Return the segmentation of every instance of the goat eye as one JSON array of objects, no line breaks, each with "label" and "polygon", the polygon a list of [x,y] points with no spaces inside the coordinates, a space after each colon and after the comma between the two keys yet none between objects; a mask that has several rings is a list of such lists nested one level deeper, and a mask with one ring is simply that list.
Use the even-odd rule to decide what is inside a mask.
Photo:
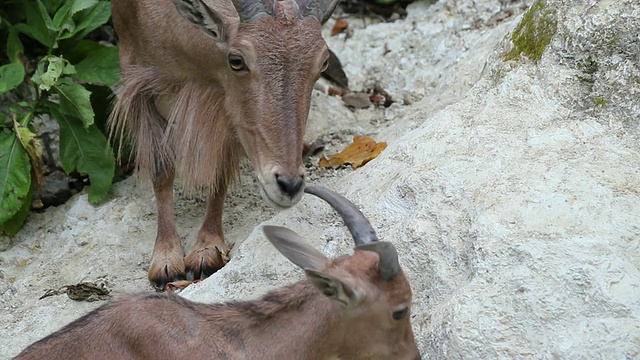
[{"label": "goat eye", "polygon": [[400,320],[404,318],[408,311],[408,309],[406,306],[405,308],[393,312],[392,315],[393,319],[396,320]]},{"label": "goat eye", "polygon": [[326,289],[322,292],[327,296],[332,297],[336,295],[336,292],[332,289],[328,288],[330,289]]},{"label": "goat eye", "polygon": [[328,67],[329,63],[329,59],[326,59],[323,64],[321,70],[321,72],[324,72]]},{"label": "goat eye", "polygon": [[246,69],[245,64],[243,59],[241,55],[233,54],[229,54],[228,59],[229,65],[232,70],[237,71],[241,71]]}]

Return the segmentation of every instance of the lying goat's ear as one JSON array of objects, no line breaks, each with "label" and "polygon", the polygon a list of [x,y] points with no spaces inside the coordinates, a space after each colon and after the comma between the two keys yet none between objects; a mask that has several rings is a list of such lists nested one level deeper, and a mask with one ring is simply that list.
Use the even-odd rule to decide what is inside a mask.
[{"label": "lying goat's ear", "polygon": [[358,293],[354,287],[348,283],[334,276],[318,271],[310,269],[305,269],[306,276],[311,282],[327,296],[336,300],[348,307],[354,307],[358,302]]},{"label": "lying goat's ear", "polygon": [[302,237],[293,231],[283,227],[273,226],[264,226],[263,231],[271,243],[286,257],[292,262],[303,269],[307,269],[320,270],[324,269],[328,262],[328,258],[323,254],[306,243]]}]

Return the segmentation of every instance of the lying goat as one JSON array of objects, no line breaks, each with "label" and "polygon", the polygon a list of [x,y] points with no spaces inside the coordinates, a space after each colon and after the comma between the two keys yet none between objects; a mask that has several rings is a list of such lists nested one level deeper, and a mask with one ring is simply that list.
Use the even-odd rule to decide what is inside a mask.
[{"label": "lying goat", "polygon": [[395,248],[391,243],[378,241],[374,230],[360,211],[343,196],[315,185],[304,190],[325,200],[340,213],[355,240],[356,246],[354,255],[330,259],[305,243],[298,234],[283,227],[264,226],[265,235],[281,253],[305,271],[306,280],[269,293],[260,300],[209,305],[192,302],[172,294],[150,294],[121,296],[32,345],[18,355],[16,359],[275,359],[283,360],[368,359],[420,359],[410,323],[411,288],[400,266]]}]

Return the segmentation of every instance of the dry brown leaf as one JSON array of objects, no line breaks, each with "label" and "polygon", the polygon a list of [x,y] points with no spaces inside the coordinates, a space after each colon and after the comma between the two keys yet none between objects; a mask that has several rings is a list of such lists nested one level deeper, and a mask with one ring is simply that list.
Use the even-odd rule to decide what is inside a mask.
[{"label": "dry brown leaf", "polygon": [[355,135],[353,141],[353,143],[349,145],[341,152],[337,154],[331,155],[327,158],[323,156],[320,160],[319,166],[336,168],[345,164],[350,164],[354,169],[362,166],[379,155],[387,146],[387,142],[377,142],[369,136]]},{"label": "dry brown leaf", "polygon": [[15,114],[13,120],[15,133],[22,145],[29,155],[32,167],[31,171],[35,180],[34,185],[35,189],[38,194],[42,194],[42,186],[45,180],[44,175],[43,145],[41,140],[29,129],[25,126],[22,126],[17,120]]},{"label": "dry brown leaf", "polygon": [[331,86],[329,86],[327,90],[327,94],[330,96],[341,96],[345,95],[345,91],[340,89],[335,88]]},{"label": "dry brown leaf", "polygon": [[370,101],[376,106],[381,106],[388,107],[395,102],[389,93],[379,86],[375,86],[370,96]]},{"label": "dry brown leaf", "polygon": [[38,299],[42,299],[47,297],[66,293],[71,300],[82,301],[88,301],[88,302],[108,299],[110,296],[110,291],[106,288],[104,283],[83,282],[75,285],[65,285],[58,289],[48,289],[43,296]]},{"label": "dry brown leaf", "polygon": [[187,287],[192,284],[201,281],[198,279],[194,280],[179,280],[167,283],[165,289],[165,291],[170,293],[179,292]]},{"label": "dry brown leaf", "polygon": [[335,24],[331,31],[331,36],[334,36],[342,32],[347,29],[348,25],[349,24],[345,21],[340,19],[337,19]]}]

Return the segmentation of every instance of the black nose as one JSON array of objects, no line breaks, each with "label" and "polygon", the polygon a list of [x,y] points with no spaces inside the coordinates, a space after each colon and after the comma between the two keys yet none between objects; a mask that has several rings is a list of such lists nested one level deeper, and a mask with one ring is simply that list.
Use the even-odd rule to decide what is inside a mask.
[{"label": "black nose", "polygon": [[282,191],[291,197],[293,197],[298,194],[303,185],[304,181],[304,175],[297,175],[293,177],[287,177],[283,175],[276,174],[276,180],[279,187]]}]

